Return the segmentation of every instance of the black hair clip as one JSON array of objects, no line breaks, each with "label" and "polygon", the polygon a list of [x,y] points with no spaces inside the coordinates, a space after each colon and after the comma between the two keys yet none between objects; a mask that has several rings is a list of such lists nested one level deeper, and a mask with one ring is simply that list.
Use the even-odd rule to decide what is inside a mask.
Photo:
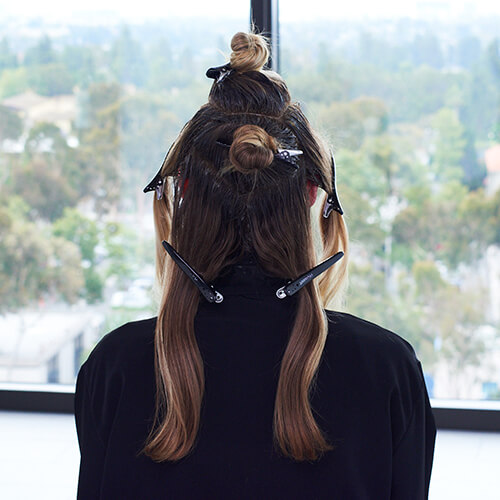
[{"label": "black hair clip", "polygon": [[[274,158],[278,160],[284,161],[291,165],[297,169],[300,167],[296,162],[296,157],[304,153],[300,150],[288,149],[282,149],[278,148],[277,153],[274,154]],[[217,140],[216,143],[221,146],[226,148],[230,148],[232,146],[219,140]]]},{"label": "black hair clip", "polygon": [[303,154],[303,151],[299,150],[290,149],[279,149],[278,147],[278,151],[274,156],[275,158],[286,162],[291,164],[292,165],[297,168],[299,168],[299,164],[298,166],[296,162],[296,157],[299,155]]},{"label": "black hair clip", "polygon": [[223,301],[223,296],[210,285],[208,285],[198,273],[182,258],[168,242],[164,240],[162,244],[165,249],[176,263],[188,276],[198,288],[204,297],[210,302],[219,303]]},{"label": "black hair clip", "polygon": [[276,292],[276,296],[281,299],[293,295],[299,290],[319,275],[325,271],[344,256],[344,252],[340,251],[323,262],[319,264],[292,281],[289,281],[288,284],[280,288]]},{"label": "black hair clip", "polygon": [[[168,242],[164,240],[162,244],[165,249],[175,262],[181,269],[193,282],[197,287],[208,302],[213,303],[219,303],[223,301],[223,295],[215,290],[212,285],[208,285],[202,277],[184,260]],[[287,284],[276,291],[276,296],[281,299],[293,295],[319,275],[325,271],[344,256],[344,253],[340,251],[334,255],[292,281],[290,280]]]},{"label": "black hair clip", "polygon": [[343,211],[338,198],[336,186],[335,165],[335,161],[332,153],[332,179],[333,191],[328,196],[324,206],[323,217],[328,218],[333,209],[342,215],[343,215]]},{"label": "black hair clip", "polygon": [[164,193],[166,178],[161,175],[161,172],[168,156],[173,146],[173,143],[169,148],[162,163],[160,168],[157,173],[151,181],[146,186],[143,190],[144,194],[150,191],[156,191],[156,195],[158,200],[162,199]]},{"label": "black hair clip", "polygon": [[144,193],[151,191],[156,191],[156,196],[159,201],[163,196],[165,185],[165,180],[161,174],[162,166],[158,172],[152,180],[143,190]]},{"label": "black hair clip", "polygon": [[226,64],[216,67],[209,68],[206,73],[206,76],[215,80],[217,82],[215,83],[220,83],[223,79],[231,73],[232,69],[230,65],[230,63],[226,63]]}]

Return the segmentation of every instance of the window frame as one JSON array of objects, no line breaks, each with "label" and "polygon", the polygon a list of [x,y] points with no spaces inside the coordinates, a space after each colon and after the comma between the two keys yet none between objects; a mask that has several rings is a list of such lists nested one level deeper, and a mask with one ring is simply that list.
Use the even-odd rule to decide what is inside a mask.
[{"label": "window frame", "polygon": [[[74,414],[74,388],[68,385],[46,384],[25,384],[5,383],[0,385],[0,411],[13,411],[36,412],[64,414]],[[500,402],[492,401],[455,401],[452,406],[449,400],[430,399],[437,429],[446,429],[476,431],[485,431],[500,432]],[[24,386],[24,389],[8,389],[8,386]],[[58,386],[52,390],[46,388],[51,386]]]}]

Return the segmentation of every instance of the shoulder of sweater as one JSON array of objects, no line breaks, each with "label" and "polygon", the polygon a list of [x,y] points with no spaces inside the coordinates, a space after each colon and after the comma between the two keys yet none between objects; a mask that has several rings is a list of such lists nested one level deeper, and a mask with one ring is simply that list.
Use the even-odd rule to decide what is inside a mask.
[{"label": "shoulder of sweater", "polygon": [[332,350],[341,349],[345,352],[354,355],[365,356],[375,363],[410,367],[413,371],[418,372],[420,363],[413,347],[410,343],[398,334],[375,323],[346,312],[325,310],[328,320],[328,342]]},{"label": "shoulder of sweater", "polygon": [[157,317],[153,317],[145,319],[139,320],[126,323],[105,334],[95,345],[92,349],[84,364],[99,365],[103,363],[107,365],[120,364],[125,360],[135,356],[142,355],[146,346],[154,343],[154,334]]},{"label": "shoulder of sweater", "polygon": [[[409,426],[415,412],[419,408],[419,418],[423,418],[423,411],[430,412],[430,406],[422,366],[412,345],[398,334],[377,324],[346,312],[326,311],[329,321],[329,327],[325,351],[325,372],[327,380],[329,375],[351,382],[357,380],[360,393],[377,399],[390,411],[392,431],[395,443],[399,443]],[[428,422],[431,427],[434,423]]]}]

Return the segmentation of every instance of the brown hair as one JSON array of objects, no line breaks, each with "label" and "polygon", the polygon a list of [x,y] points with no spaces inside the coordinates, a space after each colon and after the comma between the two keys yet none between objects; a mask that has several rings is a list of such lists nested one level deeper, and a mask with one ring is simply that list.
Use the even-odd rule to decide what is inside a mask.
[{"label": "brown hair", "polygon": [[230,59],[231,68],[242,72],[255,70],[260,71],[267,62],[269,57],[269,50],[266,41],[259,35],[252,33],[237,32],[233,37],[231,43],[232,53]]},{"label": "brown hair", "polygon": [[259,127],[254,125],[244,125],[233,132],[233,141],[229,151],[229,159],[232,168],[242,173],[249,173],[257,169],[268,167],[273,161],[277,147],[275,139],[268,135],[266,131]]},{"label": "brown hair", "polygon": [[[332,187],[331,157],[329,151],[312,129],[297,103],[292,103],[285,82],[275,73],[260,69],[268,58],[267,42],[261,35],[238,33],[233,37],[231,63],[239,68],[212,85],[208,101],[185,126],[164,161],[161,174],[167,178],[164,198],[153,201],[157,243],[157,275],[161,296],[155,335],[156,408],[153,427],[141,452],[158,462],[180,460],[195,447],[204,392],[204,364],[195,338],[194,319],[200,299],[199,291],[162,249],[161,240],[168,240],[191,265],[210,283],[248,251],[254,252],[262,268],[270,275],[284,278],[297,276],[338,251],[344,251],[344,258],[298,292],[296,318],[282,359],[275,403],[273,427],[275,448],[285,456],[298,461],[318,459],[326,451],[332,448],[315,421],[309,399],[328,333],[327,317],[324,309],[333,298],[338,298],[347,276],[347,230],[341,215],[334,211],[328,218],[318,217],[320,241],[314,242],[314,226],[307,190],[308,178],[331,193]],[[303,150],[297,169],[273,157],[277,147]],[[187,178],[190,186],[182,190]]]}]

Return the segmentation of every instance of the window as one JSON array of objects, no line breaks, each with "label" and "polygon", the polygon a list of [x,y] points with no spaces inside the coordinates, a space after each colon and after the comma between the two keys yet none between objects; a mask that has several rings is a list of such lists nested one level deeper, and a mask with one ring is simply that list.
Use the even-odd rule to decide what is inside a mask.
[{"label": "window", "polygon": [[204,75],[208,67],[224,63],[232,33],[249,28],[249,3],[234,3],[224,0],[208,4],[196,1],[164,5],[149,1],[128,5],[116,0],[92,1],[76,6],[49,0],[43,4],[22,0],[3,9],[0,44],[0,335],[0,382],[15,390],[18,383],[73,385],[80,366],[101,336],[124,322],[156,314],[151,291],[154,272],[154,242],[151,195],[141,192],[157,171],[168,148],[183,125],[206,100],[212,81]]},{"label": "window", "polygon": [[333,144],[337,162],[337,186],[351,238],[352,252],[347,310],[392,330],[412,342],[423,365],[429,392],[434,398],[460,400],[499,399],[500,365],[500,42],[498,36],[500,9],[496,4],[451,2],[357,2],[328,4],[312,0],[305,11],[295,3],[281,2],[280,9],[281,72],[289,84],[293,96],[304,104],[314,123]]},{"label": "window", "polygon": [[[337,187],[351,236],[351,292],[346,309],[406,337],[415,347],[424,367],[427,387],[436,404],[449,407],[460,426],[480,426],[478,416],[500,398],[500,84],[499,8],[486,2],[338,3],[282,1],[277,31],[277,0],[252,0],[253,13],[280,46],[274,55],[295,99],[301,101],[314,124],[333,145],[337,162]],[[127,6],[114,0],[90,2],[76,10],[50,1],[35,5],[24,0],[4,9],[0,47],[0,230],[0,384],[14,390],[16,382],[55,383],[70,389],[80,365],[101,336],[123,322],[155,314],[150,290],[153,278],[153,230],[150,198],[141,193],[182,125],[205,100],[211,82],[204,77],[207,68],[227,60],[214,47],[227,54],[229,38],[236,30],[248,30],[249,4],[219,0],[216,5],[193,2],[162,7],[150,2]],[[498,429],[498,412],[489,412],[484,428]],[[461,413],[463,400],[484,400],[477,414],[478,404]]]}]

